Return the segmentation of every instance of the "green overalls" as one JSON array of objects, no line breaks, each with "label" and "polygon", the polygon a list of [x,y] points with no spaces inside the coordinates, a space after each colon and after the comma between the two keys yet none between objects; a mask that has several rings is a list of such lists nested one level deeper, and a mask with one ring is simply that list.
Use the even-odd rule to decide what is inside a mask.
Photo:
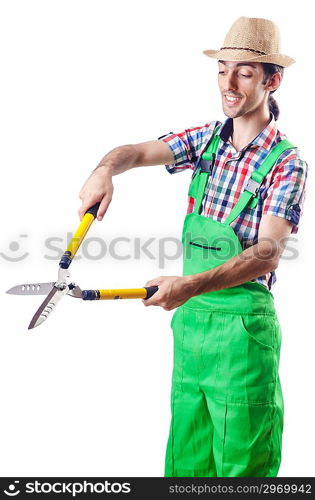
[{"label": "green overalls", "polygon": [[[174,365],[172,379],[171,404],[172,417],[165,458],[165,476],[180,477],[190,476],[195,477],[276,477],[280,465],[283,422],[283,400],[278,371],[281,341],[281,331],[274,306],[273,295],[262,285],[253,280],[238,286],[195,296],[176,309],[171,322],[174,340]],[[194,212],[186,215],[182,232],[183,255],[183,275],[190,275],[214,268],[242,252],[240,241],[230,225],[247,206],[256,207],[258,189],[265,177],[284,150],[295,147],[285,139],[276,145],[259,168],[253,172],[242,194],[226,220],[222,223],[201,215],[202,202],[209,175],[209,164],[213,165],[220,138],[216,131],[192,179],[188,195],[195,198]]]}]

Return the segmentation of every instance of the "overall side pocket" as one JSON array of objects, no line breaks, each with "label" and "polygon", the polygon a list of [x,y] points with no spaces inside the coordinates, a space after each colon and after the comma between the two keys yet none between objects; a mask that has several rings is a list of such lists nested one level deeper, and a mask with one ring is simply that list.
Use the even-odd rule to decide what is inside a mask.
[{"label": "overall side pocket", "polygon": [[230,379],[231,384],[230,389],[230,395],[231,401],[247,402],[247,404],[265,404],[274,401],[278,364],[278,354],[274,346],[275,327],[272,320],[273,315],[253,314],[235,315],[236,327],[238,331],[234,331],[232,345],[234,353],[230,354],[232,360],[230,364],[231,368]]},{"label": "overall side pocket", "polygon": [[262,349],[269,350],[273,351],[275,343],[275,321],[272,315],[239,315],[240,328],[245,335],[246,335]]}]

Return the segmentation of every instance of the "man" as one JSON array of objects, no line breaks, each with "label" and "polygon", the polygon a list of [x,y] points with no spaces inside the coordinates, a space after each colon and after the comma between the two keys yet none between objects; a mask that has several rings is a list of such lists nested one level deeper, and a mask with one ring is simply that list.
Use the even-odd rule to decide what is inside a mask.
[{"label": "man", "polygon": [[235,477],[240,476],[272,477],[277,475],[281,460],[281,445],[283,425],[283,401],[278,371],[281,341],[281,332],[270,290],[275,281],[275,271],[289,234],[297,232],[304,199],[307,165],[299,157],[296,148],[277,129],[275,121],[280,113],[271,94],[280,86],[284,68],[296,61],[280,53],[278,29],[273,22],[265,19],[240,17],[231,27],[220,50],[206,50],[205,55],[218,59],[219,71],[218,79],[224,113],[228,118],[224,124],[217,121],[176,134],[171,133],[156,140],[116,148],[105,156],[82,188],[80,216],[95,202],[101,201],[97,219],[102,220],[112,197],[112,176],[134,167],[165,164],[170,174],[192,168],[193,176],[189,191],[189,203],[182,236],[184,260],[183,276],[161,276],[146,282],[147,286],[158,285],[159,289],[151,298],[143,301],[145,306],[156,305],[168,310],[176,309],[172,319],[174,342],[174,363],[171,400],[172,418],[166,454],[165,476]]}]

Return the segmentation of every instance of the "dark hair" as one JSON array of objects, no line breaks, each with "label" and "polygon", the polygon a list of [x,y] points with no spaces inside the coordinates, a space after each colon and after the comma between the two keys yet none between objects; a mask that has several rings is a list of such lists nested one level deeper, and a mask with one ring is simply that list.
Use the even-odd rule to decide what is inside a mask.
[{"label": "dark hair", "polygon": [[[274,73],[279,72],[283,78],[284,68],[285,67],[270,63],[262,63],[263,68],[265,77],[263,83],[263,84],[267,83],[268,80]],[[276,121],[278,119],[280,111],[277,103],[273,96],[271,94],[276,91],[271,91],[269,95],[268,106],[269,104],[269,110],[274,116]]]}]

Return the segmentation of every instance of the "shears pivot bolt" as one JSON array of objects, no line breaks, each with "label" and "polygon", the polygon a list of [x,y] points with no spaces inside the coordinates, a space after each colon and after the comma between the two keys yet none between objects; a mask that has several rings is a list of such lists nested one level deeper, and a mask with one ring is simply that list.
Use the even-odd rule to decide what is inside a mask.
[{"label": "shears pivot bolt", "polygon": [[60,283],[56,283],[55,287],[56,285],[56,289],[57,288],[60,290],[64,290],[67,286],[68,285],[64,282]]}]

